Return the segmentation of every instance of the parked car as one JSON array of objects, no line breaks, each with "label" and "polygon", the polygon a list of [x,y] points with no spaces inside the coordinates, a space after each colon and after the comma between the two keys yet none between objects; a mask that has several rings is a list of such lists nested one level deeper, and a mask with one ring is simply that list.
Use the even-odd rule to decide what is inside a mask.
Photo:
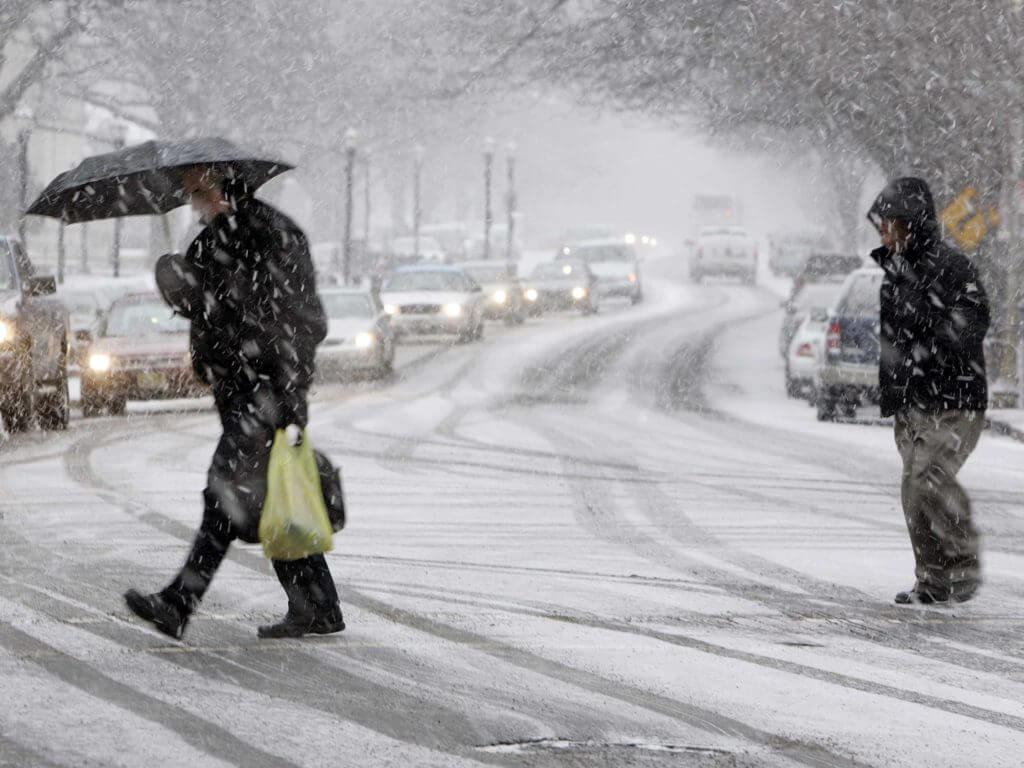
[{"label": "parked car", "polygon": [[19,240],[13,237],[0,236],[0,413],[8,433],[27,431],[37,421],[41,429],[62,430],[67,427],[70,409],[68,382],[68,365],[71,343],[68,311],[55,296],[56,282],[54,277],[37,275],[35,268]]},{"label": "parked car", "polygon": [[785,375],[785,384],[787,396],[797,398],[805,398],[814,402],[815,385],[814,381],[825,355],[825,344],[828,326],[828,309],[824,307],[812,307],[794,333],[786,356]]},{"label": "parked car", "polygon": [[381,290],[381,299],[397,336],[420,334],[455,334],[460,341],[466,342],[482,338],[484,325],[485,299],[481,288],[461,267],[449,266],[420,265],[403,267],[396,270],[384,281]]},{"label": "parked car", "polygon": [[447,261],[445,252],[437,241],[432,237],[420,235],[417,249],[416,237],[408,236],[394,238],[390,244],[390,251],[393,256],[405,259],[415,258],[420,262],[426,262],[438,264],[443,264]]},{"label": "parked car", "polygon": [[71,351],[69,362],[72,367],[79,368],[85,363],[88,350],[107,305],[107,300],[100,291],[89,289],[62,288],[56,295],[68,310],[71,334]]},{"label": "parked car", "polygon": [[467,234],[466,226],[459,222],[426,224],[420,228],[421,236],[431,237],[440,247],[445,255],[445,262],[454,263],[464,260],[466,256],[465,245]]},{"label": "parked car", "polygon": [[794,277],[800,274],[813,254],[830,252],[834,247],[830,237],[824,231],[809,230],[800,232],[774,233],[768,236],[769,267],[774,274],[778,275]]},{"label": "parked car", "polygon": [[123,413],[128,399],[149,399],[198,396],[208,392],[208,386],[194,374],[189,351],[189,321],[173,313],[156,293],[128,294],[115,300],[98,327],[96,338],[89,349],[87,365],[83,368],[81,382],[81,407],[86,418],[106,410],[115,415]]},{"label": "parked car", "polygon": [[539,263],[534,269],[524,285],[524,293],[528,314],[535,316],[545,311],[575,309],[581,311],[584,315],[593,314],[599,311],[600,299],[596,286],[599,280],[584,261],[568,260]]},{"label": "parked car", "polygon": [[819,420],[832,420],[839,412],[852,418],[861,402],[878,400],[878,376],[880,352],[880,290],[884,272],[877,268],[864,268],[852,273],[843,284],[828,321],[824,358],[815,376],[814,395]]},{"label": "parked car", "polygon": [[517,276],[517,267],[515,263],[499,261],[475,261],[463,263],[459,265],[480,285],[486,298],[485,315],[488,319],[502,319],[508,324],[520,324],[526,319],[522,286]]},{"label": "parked car", "polygon": [[634,246],[619,239],[595,239],[566,244],[556,253],[556,260],[580,260],[586,263],[598,279],[597,288],[600,297],[619,297],[628,298],[634,305],[643,300],[643,291],[640,268],[640,258]]},{"label": "parked car", "polygon": [[844,277],[836,277],[830,280],[822,282],[807,283],[796,289],[790,297],[782,302],[784,312],[778,338],[778,347],[780,355],[785,359],[795,332],[814,307],[826,312],[831,307],[838,295],[843,283]]},{"label": "parked car", "polygon": [[736,277],[746,284],[754,285],[756,281],[758,253],[755,242],[742,227],[706,227],[701,230],[696,242],[694,251],[691,257],[689,268],[691,279],[695,282],[699,282],[708,276]]},{"label": "parked car", "polygon": [[317,369],[320,376],[354,372],[369,373],[379,377],[388,375],[392,371],[395,354],[394,337],[390,318],[376,295],[359,289],[328,289],[319,293],[328,321],[328,334],[317,350]]}]

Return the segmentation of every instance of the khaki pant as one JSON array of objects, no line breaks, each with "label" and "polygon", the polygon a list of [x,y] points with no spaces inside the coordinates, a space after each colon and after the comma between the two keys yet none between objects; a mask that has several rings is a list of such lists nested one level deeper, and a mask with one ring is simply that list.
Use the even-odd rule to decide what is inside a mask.
[{"label": "khaki pant", "polygon": [[902,504],[915,557],[917,585],[956,598],[970,598],[980,582],[978,533],[971,520],[970,500],[955,476],[976,446],[985,424],[984,411],[953,411],[926,413],[912,408],[897,412],[895,419],[895,440],[903,461],[902,486]]}]

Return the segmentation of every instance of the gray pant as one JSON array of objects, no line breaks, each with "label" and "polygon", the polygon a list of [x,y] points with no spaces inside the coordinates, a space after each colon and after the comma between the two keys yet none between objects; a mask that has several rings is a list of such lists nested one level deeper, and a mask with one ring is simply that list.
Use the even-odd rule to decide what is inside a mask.
[{"label": "gray pant", "polygon": [[918,586],[954,598],[969,599],[980,582],[978,533],[971,520],[970,500],[955,476],[976,446],[985,425],[984,411],[951,411],[928,413],[911,408],[897,413],[895,417],[895,440],[903,461],[902,486],[902,503],[916,562],[915,572]]}]

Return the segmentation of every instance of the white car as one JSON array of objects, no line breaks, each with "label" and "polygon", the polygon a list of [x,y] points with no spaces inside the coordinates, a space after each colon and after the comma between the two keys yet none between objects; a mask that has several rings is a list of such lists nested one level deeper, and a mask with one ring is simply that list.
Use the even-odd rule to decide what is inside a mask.
[{"label": "white car", "polygon": [[556,260],[583,260],[598,278],[597,289],[601,297],[620,297],[627,298],[635,305],[644,299],[640,270],[640,258],[633,246],[620,239],[605,239],[587,240],[564,245],[556,255]]},{"label": "white car", "polygon": [[395,356],[394,339],[390,318],[377,297],[368,292],[357,289],[328,289],[319,293],[328,321],[328,334],[317,350],[317,371],[323,377],[353,372],[361,372],[383,377],[391,372]]},{"label": "white car", "polygon": [[386,280],[381,289],[381,297],[385,310],[391,317],[392,328],[398,336],[420,334],[454,334],[462,341],[466,342],[481,338],[483,334],[486,299],[480,286],[461,268],[450,266],[417,265],[398,268]]},{"label": "white car", "polygon": [[828,328],[828,311],[823,308],[814,307],[803,319],[793,335],[786,355],[786,390],[788,397],[813,399],[815,379],[824,360],[826,339]]},{"label": "white car", "polygon": [[700,231],[690,262],[689,268],[691,279],[697,283],[707,276],[739,277],[745,284],[754,285],[756,281],[758,255],[756,243],[742,227],[706,227]]}]

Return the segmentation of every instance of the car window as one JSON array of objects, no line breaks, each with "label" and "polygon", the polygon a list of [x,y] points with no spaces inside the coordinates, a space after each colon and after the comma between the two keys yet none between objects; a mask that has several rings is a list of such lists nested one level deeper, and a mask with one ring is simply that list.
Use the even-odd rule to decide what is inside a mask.
[{"label": "car window", "polygon": [[321,300],[328,317],[333,318],[345,318],[349,317],[364,318],[371,318],[374,314],[371,302],[368,296],[357,294],[333,293],[321,294]]},{"label": "car window", "polygon": [[425,271],[397,272],[391,275],[383,288],[384,292],[409,291],[455,291],[464,292],[470,290],[472,286],[471,281],[462,273],[454,271]]},{"label": "car window", "polygon": [[163,302],[156,301],[152,302],[133,302],[114,305],[109,312],[103,336],[115,337],[128,336],[148,336],[171,333],[188,333],[190,325],[188,319],[174,314]]},{"label": "car window", "polygon": [[97,297],[92,292],[82,292],[68,292],[64,293],[59,297],[68,310],[72,314],[94,314],[101,308]]},{"label": "car window", "polygon": [[881,276],[862,276],[854,279],[850,284],[846,293],[841,302],[840,313],[845,315],[866,316],[877,316],[880,311],[880,294]]},{"label": "car window", "polygon": [[607,246],[589,246],[578,248],[573,250],[573,255],[589,263],[626,262],[633,261],[633,255],[627,246],[605,245]]},{"label": "car window", "polygon": [[814,307],[829,308],[841,290],[841,283],[811,283],[801,288],[793,299],[794,306],[799,310],[806,311]]},{"label": "car window", "polygon": [[531,274],[532,278],[542,279],[563,278],[582,274],[583,271],[582,266],[564,262],[554,262],[552,263],[544,263],[537,265]]},{"label": "car window", "polygon": [[475,280],[479,283],[498,282],[508,280],[510,276],[509,269],[505,265],[493,266],[480,266],[464,267],[465,271]]}]

